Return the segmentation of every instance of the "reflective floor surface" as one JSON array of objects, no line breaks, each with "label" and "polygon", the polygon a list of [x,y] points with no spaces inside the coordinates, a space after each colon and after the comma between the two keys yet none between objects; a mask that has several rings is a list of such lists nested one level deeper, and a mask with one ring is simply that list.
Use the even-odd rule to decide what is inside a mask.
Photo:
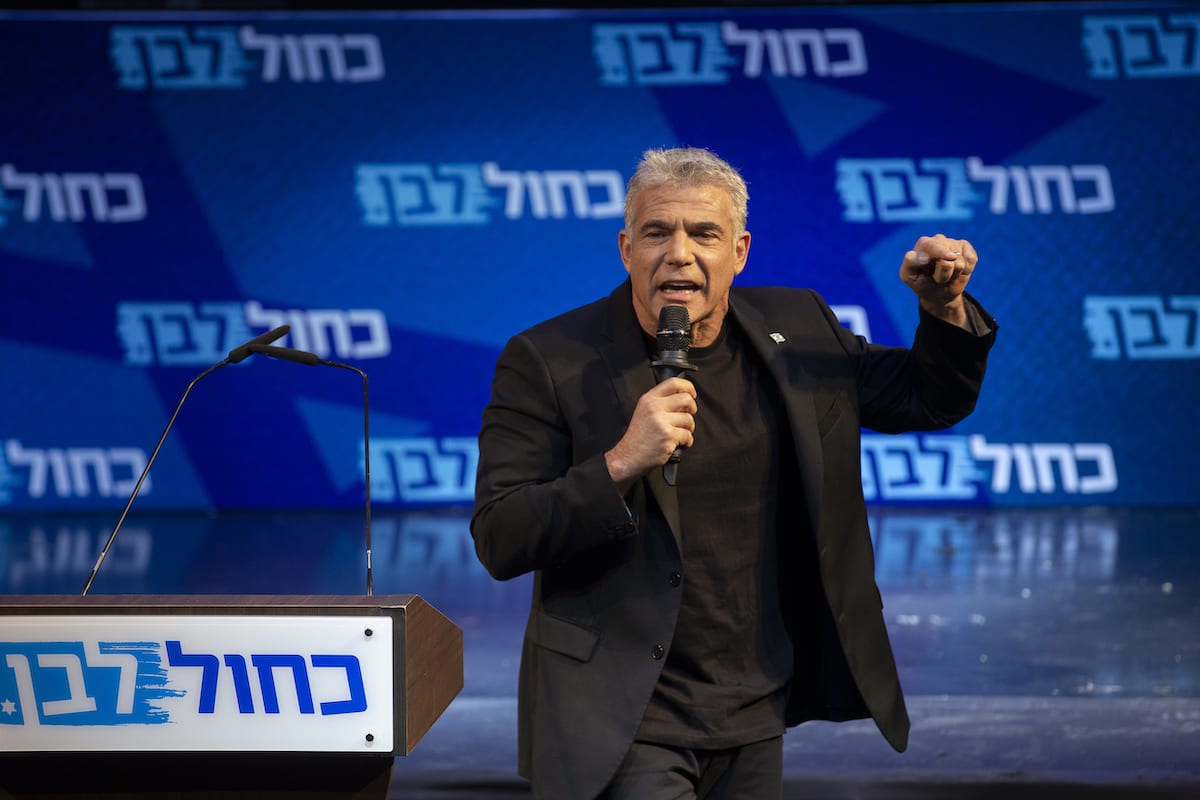
[{"label": "reflective floor surface", "polygon": [[[879,586],[913,722],[910,749],[903,755],[892,752],[870,722],[811,723],[792,730],[785,739],[786,798],[917,798],[1200,798],[1200,510],[1085,509],[933,511],[907,508],[873,510]],[[410,756],[397,759],[390,796],[418,800],[529,797],[516,772],[516,676],[531,579],[494,582],[475,560],[465,509],[373,514],[374,594],[419,593],[464,631],[465,688]],[[126,522],[90,592],[100,594],[364,594],[366,585],[363,516],[353,513],[187,515],[134,512]],[[79,594],[115,519],[104,515],[0,515],[0,594]]]}]

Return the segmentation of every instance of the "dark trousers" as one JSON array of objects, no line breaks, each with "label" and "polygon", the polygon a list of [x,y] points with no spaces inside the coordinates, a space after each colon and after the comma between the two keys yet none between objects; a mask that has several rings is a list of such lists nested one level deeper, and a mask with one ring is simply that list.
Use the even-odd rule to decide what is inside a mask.
[{"label": "dark trousers", "polygon": [[614,778],[597,800],[779,800],[782,796],[782,736],[726,750],[697,750],[640,742],[634,743]]}]

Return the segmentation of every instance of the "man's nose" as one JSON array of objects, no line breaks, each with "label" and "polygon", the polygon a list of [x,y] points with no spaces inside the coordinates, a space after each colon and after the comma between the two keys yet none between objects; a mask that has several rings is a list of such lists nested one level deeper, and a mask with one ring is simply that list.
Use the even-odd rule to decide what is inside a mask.
[{"label": "man's nose", "polygon": [[690,238],[684,230],[674,232],[670,240],[667,256],[670,263],[683,265],[691,263],[693,255]]}]

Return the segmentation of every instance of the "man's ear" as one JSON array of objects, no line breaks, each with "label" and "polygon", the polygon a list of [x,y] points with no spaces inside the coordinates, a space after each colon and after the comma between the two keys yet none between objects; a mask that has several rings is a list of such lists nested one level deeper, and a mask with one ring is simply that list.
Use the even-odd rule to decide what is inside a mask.
[{"label": "man's ear", "polygon": [[750,247],[751,235],[748,231],[743,231],[737,238],[735,245],[735,251],[736,261],[735,274],[740,274],[746,264]]}]

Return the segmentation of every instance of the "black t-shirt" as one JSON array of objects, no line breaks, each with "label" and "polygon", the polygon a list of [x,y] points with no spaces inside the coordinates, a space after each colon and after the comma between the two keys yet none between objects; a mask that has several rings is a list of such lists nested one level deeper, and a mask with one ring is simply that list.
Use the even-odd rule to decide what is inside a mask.
[{"label": "black t-shirt", "polygon": [[740,745],[782,734],[793,652],[780,577],[780,531],[791,527],[781,510],[780,492],[799,492],[789,427],[772,383],[762,379],[763,366],[729,318],[715,342],[706,348],[691,348],[688,359],[699,368],[686,376],[695,384],[698,396],[694,445],[682,453],[677,480],[683,549],[682,609],[662,673],[638,733],[638,739],[679,746],[716,749]]}]

